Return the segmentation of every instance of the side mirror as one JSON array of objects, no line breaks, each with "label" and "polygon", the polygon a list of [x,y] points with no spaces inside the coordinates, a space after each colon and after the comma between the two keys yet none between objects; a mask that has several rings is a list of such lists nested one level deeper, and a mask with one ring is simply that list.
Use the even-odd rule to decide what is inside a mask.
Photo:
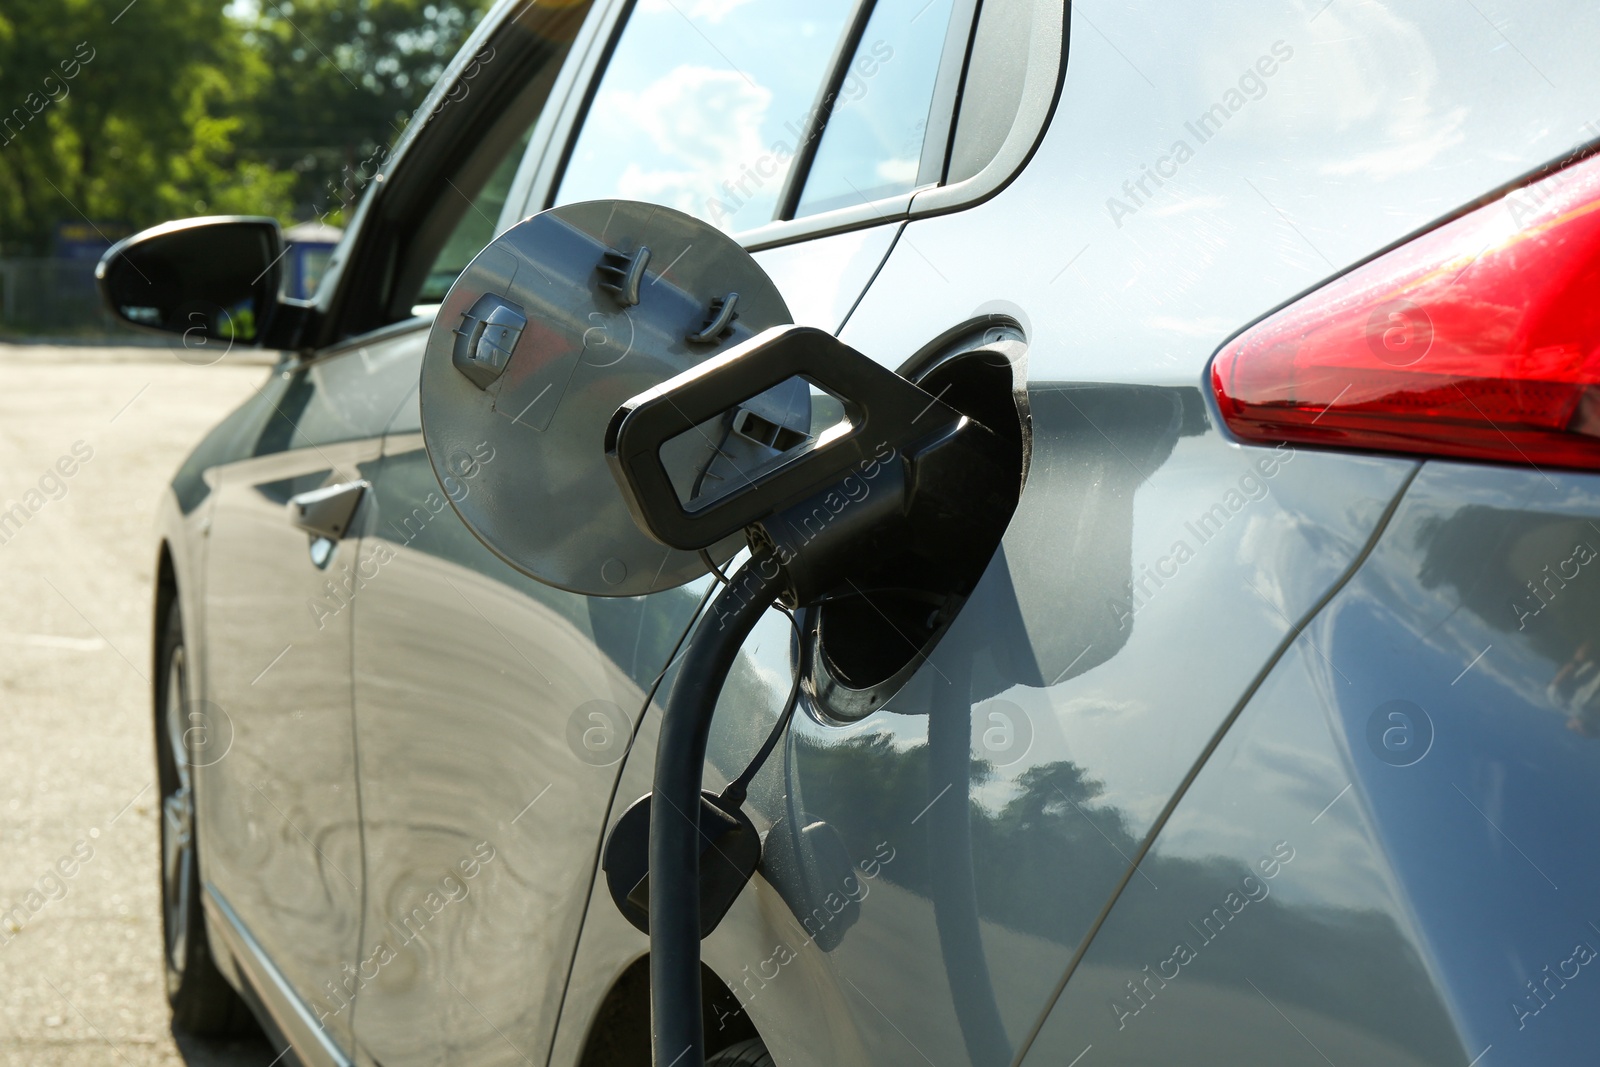
[{"label": "side mirror", "polygon": [[278,304],[283,241],[278,223],[269,217],[221,216],[184,220],[149,228],[109,248],[95,270],[103,300],[116,317],[137,327],[182,336],[191,347],[214,340],[235,344],[260,344]]}]

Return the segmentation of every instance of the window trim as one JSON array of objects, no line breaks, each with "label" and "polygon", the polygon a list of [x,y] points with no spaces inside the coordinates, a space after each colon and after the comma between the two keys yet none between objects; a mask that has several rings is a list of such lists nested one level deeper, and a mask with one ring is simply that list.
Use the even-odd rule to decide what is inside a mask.
[{"label": "window trim", "polygon": [[[890,206],[944,180],[948,168],[962,89],[976,32],[980,0],[953,0],[924,123],[924,135],[916,179],[911,190],[861,203]],[[776,222],[794,221],[832,110],[824,114],[819,108],[815,113],[821,124],[814,124],[803,173],[794,167],[788,177],[797,184],[792,204],[783,200]],[[849,50],[830,61],[836,65],[825,91],[836,95],[849,73],[849,66],[854,60],[879,0],[871,0]],[[859,205],[810,213],[805,219],[850,210]],[[757,228],[764,233],[771,225]]]},{"label": "window trim", "polygon": [[877,4],[877,0],[855,0],[848,19],[825,69],[825,76],[819,85],[808,114],[804,139],[797,147],[779,191],[775,208],[776,220],[792,220],[796,211],[824,132],[842,86]]},{"label": "window trim", "polygon": [[[922,185],[907,193],[793,219],[783,219],[730,235],[751,252],[884,224],[932,216],[977,206],[1005,189],[1033,157],[1050,124],[1066,76],[1071,0],[1031,0],[1033,28],[1016,118],[993,159],[973,176],[951,185]],[[597,31],[604,47],[592,48],[582,59],[583,92],[570,93],[538,167],[520,217],[552,207],[559,184],[605,70],[637,0],[612,0]],[[938,126],[945,134],[939,175],[942,179],[957,126],[970,53],[981,13],[981,0],[956,0],[931,107],[942,108]],[[853,54],[839,57],[837,48],[828,82],[841,81]],[[864,3],[852,15],[867,9],[859,30],[863,34],[871,3]],[[955,52],[948,47],[951,40],[964,40],[964,47]],[[929,133],[934,133],[933,113],[930,109]]]},{"label": "window trim", "polygon": [[[415,326],[416,317],[390,320],[352,333],[343,332],[344,324],[365,300],[377,307],[396,267],[394,233],[395,223],[388,210],[395,197],[450,170],[448,164],[438,161],[406,162],[420,153],[436,151],[439,138],[451,139],[450,128],[439,125],[439,116],[455,112],[475,97],[472,114],[479,125],[494,126],[497,101],[520,95],[527,82],[487,65],[499,77],[475,83],[462,100],[447,107],[442,106],[476,56],[487,46],[501,44],[528,0],[498,0],[459,48],[366,188],[327,267],[325,282],[310,307],[313,319],[297,353],[303,361],[314,361]],[[551,140],[563,129],[556,117],[563,112],[574,86],[581,83],[596,35],[617,6],[619,0],[594,0],[576,33],[525,148],[496,228],[525,204],[518,186],[531,161],[545,157]],[[380,283],[354,276],[375,271],[385,276]],[[431,210],[424,204],[420,218]]]},{"label": "window trim", "polygon": [[[993,157],[977,173],[961,181],[922,190],[914,195],[909,218],[929,217],[974,207],[998,195],[1027,167],[1047,134],[1065,82],[1070,50],[1071,0],[1032,0],[1032,26],[1029,38],[1030,47],[1023,70],[1023,85],[1012,126]],[[954,117],[958,122],[960,115],[958,101]],[[955,135],[955,123],[951,128],[952,142]]]},{"label": "window trim", "polygon": [[579,133],[599,89],[601,79],[614,54],[637,0],[602,0],[606,9],[597,24],[595,45],[587,50],[579,65],[576,80],[581,81],[581,90],[570,93],[564,101],[550,138],[546,143],[525,203],[524,215],[531,215],[550,207],[576,145]]},{"label": "window trim", "polygon": [[[607,43],[612,36],[618,8],[632,5],[628,0],[596,0],[551,91],[550,99],[536,124],[527,150],[510,187],[497,228],[498,234],[534,212],[529,208],[551,149],[569,128],[568,120],[574,100],[589,93],[588,85],[593,82],[596,65],[609,58],[610,47]],[[505,6],[525,6],[527,0],[501,0]]]},{"label": "window trim", "polygon": [[946,179],[955,130],[981,11],[981,0],[954,0],[950,20],[930,103],[917,182],[919,188],[943,183]]},{"label": "window trim", "polygon": [[376,311],[387,322],[400,321],[420,302],[432,268],[463,222],[474,212],[490,223],[491,241],[498,232],[497,225],[503,208],[492,221],[476,205],[498,169],[515,154],[519,165],[532,141],[517,150],[520,130],[532,134],[525,115],[517,112],[527,94],[536,87],[537,79],[524,79],[514,92],[499,98],[501,106],[489,110],[490,120],[478,124],[478,134],[453,161],[435,168],[434,173],[456,196],[438,188],[418,211],[410,212],[405,220],[391,219],[409,231],[410,236],[394,250],[399,253]]},{"label": "window trim", "polygon": [[354,352],[366,347],[384,344],[397,338],[431,327],[435,317],[432,313],[423,315],[416,315],[381,326],[362,334],[340,339],[317,351],[315,359],[321,361]]}]

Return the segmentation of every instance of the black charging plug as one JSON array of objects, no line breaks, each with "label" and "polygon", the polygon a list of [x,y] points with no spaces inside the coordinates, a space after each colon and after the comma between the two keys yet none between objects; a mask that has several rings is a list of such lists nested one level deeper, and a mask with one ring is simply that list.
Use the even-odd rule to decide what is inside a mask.
[{"label": "black charging plug", "polygon": [[[823,331],[807,327],[774,327],[634,398],[617,410],[606,432],[607,457],[637,523],[661,543],[688,551],[706,548],[743,528],[753,550],[768,549],[785,574],[782,601],[792,609],[875,588],[914,588],[948,593],[950,563],[991,547],[993,514],[1008,510],[1017,475],[1006,444],[988,428]],[[739,475],[741,482],[709,501],[681,500],[660,452],[669,441],[790,379],[803,379],[837,397],[845,411],[845,422]]]}]

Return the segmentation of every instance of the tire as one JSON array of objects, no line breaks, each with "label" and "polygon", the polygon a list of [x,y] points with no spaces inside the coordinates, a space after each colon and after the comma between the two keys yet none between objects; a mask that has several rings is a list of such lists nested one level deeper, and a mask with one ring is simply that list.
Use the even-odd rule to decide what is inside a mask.
[{"label": "tire", "polygon": [[189,705],[184,636],[179,608],[174,604],[158,638],[160,651],[155,700],[157,778],[162,802],[160,816],[160,868],[165,980],[174,1028],[199,1036],[225,1036],[249,1032],[255,1025],[247,1005],[217,969],[206,936],[202,907],[197,838],[191,778]]},{"label": "tire", "polygon": [[761,1040],[757,1038],[743,1041],[721,1050],[706,1060],[706,1067],[775,1067],[775,1062]]}]

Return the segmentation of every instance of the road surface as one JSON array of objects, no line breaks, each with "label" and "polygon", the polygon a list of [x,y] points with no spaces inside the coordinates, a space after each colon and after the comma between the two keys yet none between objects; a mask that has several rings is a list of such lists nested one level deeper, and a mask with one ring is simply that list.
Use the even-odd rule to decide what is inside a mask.
[{"label": "road surface", "polygon": [[204,431],[259,386],[268,373],[263,363],[228,360],[211,366],[191,366],[164,349],[89,349],[0,345],[0,510],[23,502],[27,521],[0,527],[0,720],[6,732],[0,746],[0,1065],[246,1065],[266,1067],[278,1054],[260,1037],[223,1042],[174,1041],[164,997],[149,674],[154,505],[179,462]]}]

